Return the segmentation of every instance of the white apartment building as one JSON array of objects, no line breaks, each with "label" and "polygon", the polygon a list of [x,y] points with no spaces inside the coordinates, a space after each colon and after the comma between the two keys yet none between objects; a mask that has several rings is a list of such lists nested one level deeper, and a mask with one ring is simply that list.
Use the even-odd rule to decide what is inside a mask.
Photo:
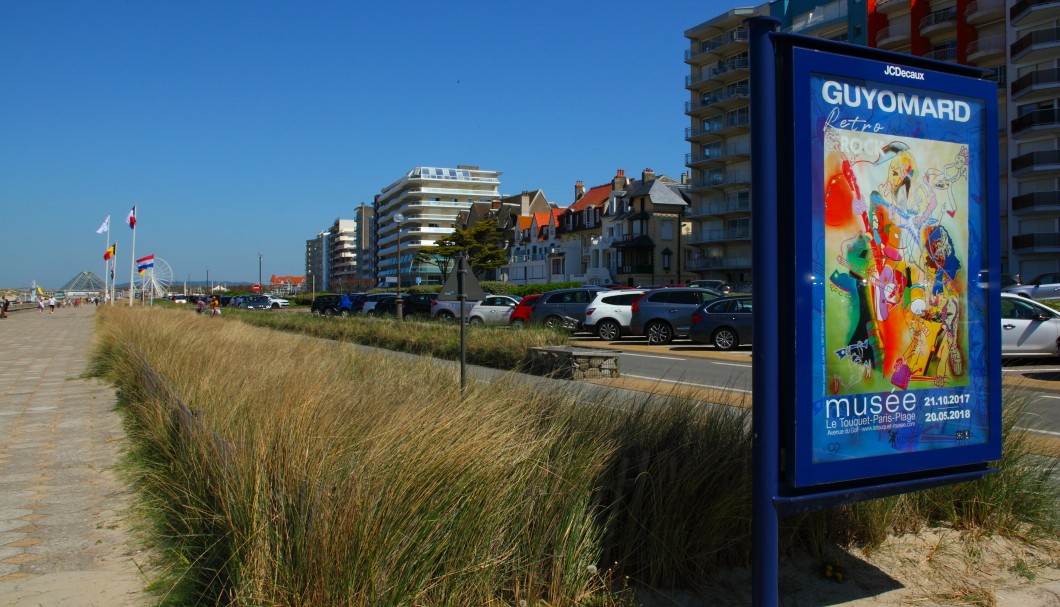
[{"label": "white apartment building", "polygon": [[[434,245],[437,240],[455,232],[460,213],[469,209],[474,202],[492,201],[500,198],[499,188],[501,172],[481,170],[476,166],[459,165],[455,168],[416,167],[385,188],[376,197],[374,205],[374,239],[375,277],[380,284],[398,273],[398,248],[400,243],[401,281],[403,285],[416,284],[417,277],[425,284],[441,284],[441,272],[432,264],[413,263],[416,254],[421,247]],[[396,221],[399,213],[403,216],[403,221]]]}]

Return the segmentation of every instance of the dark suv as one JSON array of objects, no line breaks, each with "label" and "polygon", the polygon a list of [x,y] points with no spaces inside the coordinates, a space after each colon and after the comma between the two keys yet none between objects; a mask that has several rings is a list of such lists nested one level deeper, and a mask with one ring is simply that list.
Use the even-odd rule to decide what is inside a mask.
[{"label": "dark suv", "polygon": [[542,323],[551,328],[564,328],[570,325],[566,318],[572,319],[576,324],[576,330],[581,330],[585,320],[585,313],[586,309],[597,293],[609,290],[601,287],[581,287],[577,288],[562,289],[546,292],[532,304],[531,323]]},{"label": "dark suv", "polygon": [[311,313],[315,315],[332,316],[336,314],[338,306],[342,296],[335,294],[318,295],[313,301],[311,307]]},{"label": "dark suv", "polygon": [[668,344],[676,337],[688,335],[693,312],[703,303],[721,297],[720,293],[710,289],[684,287],[659,289],[646,291],[641,297],[633,302],[631,309],[630,333],[634,335],[643,335],[647,337],[650,344]]}]

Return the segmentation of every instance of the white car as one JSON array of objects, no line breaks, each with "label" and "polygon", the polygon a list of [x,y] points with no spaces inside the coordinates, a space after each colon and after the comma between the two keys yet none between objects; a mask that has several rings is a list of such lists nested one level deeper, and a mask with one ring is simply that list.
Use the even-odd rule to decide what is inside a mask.
[{"label": "white car", "polygon": [[624,334],[628,334],[631,315],[631,304],[645,291],[641,289],[624,289],[618,290],[604,291],[597,293],[586,309],[585,314],[584,330],[594,333],[601,339],[608,341],[620,340]]},{"label": "white car", "polygon": [[1060,356],[1060,313],[1035,301],[1011,293],[1001,293],[1002,357],[1041,357]]},{"label": "white car", "polygon": [[268,297],[272,309],[277,309],[287,307],[291,306],[287,299],[279,298],[269,295]]},{"label": "white car", "polygon": [[495,295],[487,297],[474,305],[468,312],[468,323],[476,325],[508,325],[510,315],[522,298],[517,296],[503,295]]}]

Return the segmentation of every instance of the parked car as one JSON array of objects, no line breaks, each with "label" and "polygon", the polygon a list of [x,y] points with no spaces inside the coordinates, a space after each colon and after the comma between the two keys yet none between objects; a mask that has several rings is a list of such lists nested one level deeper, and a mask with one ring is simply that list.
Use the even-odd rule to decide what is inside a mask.
[{"label": "parked car", "polygon": [[[436,298],[431,304],[431,310],[430,315],[432,319],[443,321],[454,321],[460,313],[460,302],[457,300],[448,300],[444,301]],[[468,318],[471,309],[480,302],[477,300],[468,300],[464,302],[464,317]]]},{"label": "parked car", "polygon": [[[174,295],[170,295],[169,297],[172,302],[176,304],[185,304],[189,301],[187,295],[183,294],[176,294]],[[16,301],[11,303],[17,303]]]},{"label": "parked car", "polygon": [[[999,275],[999,287],[1003,289],[1009,287],[1022,285],[1022,283],[1018,275],[1003,273]],[[981,285],[987,285],[990,281],[990,272],[985,270],[979,272],[978,275],[977,282]]]},{"label": "parked car", "polygon": [[733,292],[732,286],[724,280],[710,279],[702,279],[692,281],[687,284],[688,287],[697,288],[707,288],[717,292],[723,295],[727,295]]},{"label": "parked car", "polygon": [[279,298],[271,295],[266,295],[270,302],[270,307],[273,309],[277,309],[291,306],[290,305],[289,300],[283,298]]},{"label": "parked car", "polygon": [[690,319],[689,337],[693,342],[711,344],[721,350],[732,350],[738,346],[752,343],[753,333],[752,297],[723,297],[701,304],[693,313]]},{"label": "parked car", "polygon": [[531,314],[531,322],[543,324],[551,328],[563,328],[569,324],[565,317],[574,319],[578,331],[584,325],[586,308],[598,292],[610,291],[602,287],[587,286],[576,288],[560,289],[546,292],[533,303]]},{"label": "parked car", "polygon": [[643,335],[647,337],[650,344],[668,344],[675,338],[687,335],[690,327],[692,313],[703,303],[716,299],[721,296],[717,291],[701,288],[679,287],[681,288],[667,288],[647,291],[634,301],[631,307],[630,333],[634,335]]},{"label": "parked car", "polygon": [[247,295],[243,296],[236,296],[230,306],[242,309],[256,309],[267,310],[271,308],[272,304],[268,297],[263,295]]},{"label": "parked car", "polygon": [[392,298],[396,298],[396,294],[391,292],[389,293],[373,293],[366,296],[359,313],[366,316],[371,316],[375,314],[375,309],[379,302],[385,299]]},{"label": "parked car", "polygon": [[336,294],[323,294],[315,297],[311,305],[311,313],[315,315],[332,316],[336,314],[338,305],[343,296]]},{"label": "parked car", "polygon": [[1012,293],[1001,293],[1002,341],[1001,351],[1003,357],[1047,357],[1060,356],[1060,313],[1046,306]]},{"label": "parked car", "polygon": [[625,289],[623,290],[610,290],[597,293],[585,311],[584,329],[597,335],[600,339],[609,341],[618,340],[629,333],[629,324],[632,313],[631,308],[633,301],[646,291],[635,289]]},{"label": "parked car", "polygon": [[1003,292],[1008,292],[1032,299],[1039,300],[1047,300],[1060,299],[1060,272],[1052,272],[1038,275],[1029,281],[1017,286],[1012,286],[1003,288]]},{"label": "parked car", "polygon": [[522,299],[512,311],[508,319],[510,326],[514,328],[522,328],[529,324],[533,303],[541,297],[541,294],[527,294]]},{"label": "parked car", "polygon": [[348,317],[360,312],[367,295],[366,293],[352,293],[341,296],[335,308],[336,312],[343,317]]},{"label": "parked car", "polygon": [[503,295],[495,295],[487,297],[472,307],[468,314],[467,323],[477,325],[508,325],[510,316],[522,298],[517,296]]},{"label": "parked car", "polygon": [[422,318],[429,318],[431,315],[433,304],[438,298],[438,293],[410,293],[401,295],[404,303],[403,312],[404,317],[409,318],[415,317]]}]

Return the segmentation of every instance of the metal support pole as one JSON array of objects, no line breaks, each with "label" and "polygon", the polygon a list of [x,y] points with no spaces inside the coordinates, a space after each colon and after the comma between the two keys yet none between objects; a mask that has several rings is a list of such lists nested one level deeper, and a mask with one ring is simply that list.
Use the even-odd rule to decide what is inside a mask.
[{"label": "metal support pole", "polygon": [[[752,206],[753,261],[755,288],[753,292],[753,330],[759,336],[779,334],[778,252],[776,122],[776,69],[773,45],[770,34],[779,28],[779,20],[771,17],[755,17],[747,20],[750,33],[750,75],[752,142]],[[774,500],[779,492],[779,351],[775,348],[760,347],[753,350],[752,417],[753,447],[753,528],[752,603],[753,607],[777,607],[779,600],[779,522]]]},{"label": "metal support pole", "polygon": [[401,253],[400,249],[401,243],[401,223],[398,223],[397,236],[397,244],[396,283],[396,299],[395,303],[396,309],[396,317],[398,321],[403,321],[403,303],[401,293]]},{"label": "metal support pole", "polygon": [[465,290],[465,280],[466,268],[465,253],[462,253],[458,259],[457,282],[458,299],[460,310],[460,387],[462,397],[465,393],[467,384],[466,377],[466,368],[467,364],[466,353],[467,349],[466,342],[466,306],[467,296]]}]

